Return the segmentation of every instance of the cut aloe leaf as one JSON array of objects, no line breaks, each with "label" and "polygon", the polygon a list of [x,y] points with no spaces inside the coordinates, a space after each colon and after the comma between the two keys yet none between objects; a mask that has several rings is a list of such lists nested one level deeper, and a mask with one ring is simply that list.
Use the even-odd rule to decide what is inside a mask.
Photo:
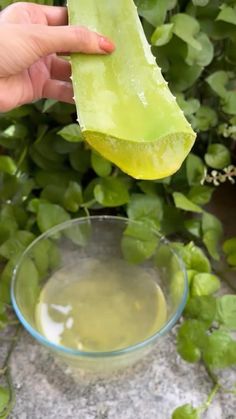
[{"label": "cut aloe leaf", "polygon": [[136,178],[143,179],[156,179],[166,177],[177,171],[193,145],[195,138],[195,134],[178,106],[175,98],[171,93],[151,52],[150,47],[146,39],[133,0],[68,0],[69,22],[74,25],[83,25],[108,37],[116,44],[116,50],[113,54],[105,56],[93,55],[73,54],[71,58],[72,66],[72,78],[79,122],[85,140],[104,157],[114,163],[125,172]]}]

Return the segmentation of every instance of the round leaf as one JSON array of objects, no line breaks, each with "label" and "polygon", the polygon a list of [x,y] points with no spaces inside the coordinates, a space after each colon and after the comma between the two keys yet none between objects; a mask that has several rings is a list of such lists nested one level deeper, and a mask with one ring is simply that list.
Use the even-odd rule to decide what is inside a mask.
[{"label": "round leaf", "polygon": [[163,212],[162,201],[158,196],[154,196],[141,194],[132,194],[129,203],[127,207],[127,213],[129,218],[138,221],[142,221],[146,222],[154,227],[159,228],[160,226],[160,222],[163,216]]},{"label": "round leaf", "polygon": [[194,296],[200,296],[213,294],[215,292],[220,289],[220,281],[215,275],[206,273],[200,273],[196,275],[195,275],[192,281],[191,288],[191,295]]},{"label": "round leaf", "polygon": [[67,141],[72,142],[78,142],[83,141],[82,133],[78,124],[72,124],[68,125],[59,131],[58,130],[58,135],[59,135]]},{"label": "round leaf", "polygon": [[94,196],[98,203],[104,206],[109,207],[113,207],[123,205],[129,201],[129,197],[128,188],[125,182],[121,179],[113,177],[107,177],[109,178],[100,179],[98,184],[94,187]]},{"label": "round leaf", "polygon": [[232,365],[236,365],[236,343],[227,332],[220,330],[215,330],[211,335],[207,337],[206,345],[203,349],[203,357],[204,361],[209,367],[213,369],[220,368],[225,368]]},{"label": "round leaf", "polygon": [[231,162],[230,152],[224,145],[220,144],[210,144],[205,155],[205,160],[208,166],[217,169],[222,169],[229,165]]},{"label": "round leaf", "polygon": [[188,270],[189,269],[195,270],[198,272],[207,272],[207,273],[211,272],[211,266],[209,261],[203,252],[200,248],[194,245],[195,244],[191,242],[186,246],[185,246],[179,250],[181,256]]},{"label": "round leaf", "polygon": [[185,196],[182,193],[178,192],[174,192],[173,195],[175,206],[180,209],[188,211],[200,213],[203,210],[197,205],[192,202]]},{"label": "round leaf", "polygon": [[183,13],[177,13],[179,14],[175,14],[170,21],[174,24],[173,29],[174,34],[184,41],[185,42],[190,45],[194,48],[199,51],[201,50],[201,44],[195,39],[195,35],[199,32],[200,28],[200,26],[197,20],[191,16],[187,14]]},{"label": "round leaf", "polygon": [[186,161],[186,166],[187,178],[189,185],[199,185],[204,175],[204,166],[203,162],[200,157],[197,156],[191,153],[190,153]]},{"label": "round leaf", "polygon": [[208,203],[211,199],[212,195],[214,191],[214,188],[208,186],[202,185],[196,185],[191,188],[188,194],[188,198],[194,203],[198,205],[204,205]]},{"label": "round leaf", "polygon": [[64,222],[69,220],[70,218],[69,214],[61,207],[57,205],[49,203],[43,202],[39,203],[39,204],[37,216],[37,223],[39,228],[41,232],[44,232],[56,225]]},{"label": "round leaf", "polygon": [[94,151],[92,151],[91,156],[91,164],[93,169],[98,176],[105,177],[109,176],[112,170],[112,164],[107,160]]},{"label": "round leaf", "polygon": [[235,330],[236,330],[236,295],[224,295],[224,296],[217,299],[217,317],[218,321],[230,329]]},{"label": "round leaf", "polygon": [[193,406],[189,404],[184,404],[186,405],[181,406],[176,409],[175,410],[172,415],[172,419],[200,419],[197,409],[193,408]]},{"label": "round leaf", "polygon": [[17,168],[15,163],[11,157],[7,156],[0,156],[0,172],[9,173],[7,174],[14,175],[15,173]]},{"label": "round leaf", "polygon": [[4,410],[6,410],[9,402],[10,400],[10,392],[8,388],[1,386],[0,387],[0,415],[2,415],[4,414]]},{"label": "round leaf", "polygon": [[160,26],[157,27],[153,34],[151,38],[151,41],[152,45],[157,46],[161,46],[166,44],[169,42],[173,35],[172,28],[173,30],[173,24],[169,23],[171,24],[164,24]]}]

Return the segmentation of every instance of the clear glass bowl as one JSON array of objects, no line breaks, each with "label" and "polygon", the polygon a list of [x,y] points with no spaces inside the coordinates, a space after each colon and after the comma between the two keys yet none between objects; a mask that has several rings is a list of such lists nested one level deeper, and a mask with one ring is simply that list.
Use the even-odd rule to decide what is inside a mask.
[{"label": "clear glass bowl", "polygon": [[[103,371],[111,370],[132,364],[145,355],[156,345],[162,336],[171,330],[180,317],[186,302],[188,290],[188,284],[186,272],[183,262],[175,250],[173,245],[152,228],[126,218],[111,216],[90,216],[92,217],[75,219],[56,226],[35,240],[25,251],[19,261],[14,271],[11,292],[12,300],[15,311],[20,321],[28,332],[40,343],[47,347],[58,357],[71,366],[94,371]],[[72,265],[79,264],[83,258],[95,258],[105,262],[111,258],[120,259],[133,266],[134,264],[145,270],[151,270],[157,284],[162,288],[167,304],[167,319],[160,329],[147,338],[130,346],[117,350],[102,352],[77,350],[54,343],[47,339],[40,331],[37,325],[35,314],[41,289],[54,273],[62,269],[67,272],[70,281],[69,273]]]}]

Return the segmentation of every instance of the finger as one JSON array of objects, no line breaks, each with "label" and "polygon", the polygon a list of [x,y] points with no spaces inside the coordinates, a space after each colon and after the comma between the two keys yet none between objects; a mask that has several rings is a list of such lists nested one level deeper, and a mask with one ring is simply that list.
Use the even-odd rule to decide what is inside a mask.
[{"label": "finger", "polygon": [[45,83],[42,94],[42,97],[56,100],[69,103],[74,103],[73,96],[73,89],[71,83],[57,80],[52,80],[48,79]]},{"label": "finger", "polygon": [[34,5],[36,6],[41,8],[41,9],[44,13],[47,19],[48,25],[53,26],[58,26],[67,25],[68,21],[67,7],[46,6],[42,5]]},{"label": "finger", "polygon": [[60,52],[58,53],[67,52],[79,52],[91,54],[104,54],[113,52],[115,48],[113,43],[105,37],[84,27],[78,26],[51,26],[29,25],[29,41],[34,40],[35,51],[41,56],[47,55],[53,53]]},{"label": "finger", "polygon": [[67,25],[68,21],[67,7],[46,6],[33,3],[18,2],[9,6],[3,10],[0,14],[0,21],[7,23],[27,23],[46,24],[54,26],[61,25]]},{"label": "finger", "polygon": [[57,57],[58,56],[53,56],[51,60],[51,78],[56,80],[67,81],[69,82],[70,81],[71,71],[71,64],[67,61]]}]

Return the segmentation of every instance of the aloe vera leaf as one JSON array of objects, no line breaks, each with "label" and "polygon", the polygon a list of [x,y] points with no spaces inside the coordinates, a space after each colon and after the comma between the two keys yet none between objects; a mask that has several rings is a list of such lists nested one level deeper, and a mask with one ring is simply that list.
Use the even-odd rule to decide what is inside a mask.
[{"label": "aloe vera leaf", "polygon": [[185,118],[161,73],[160,69],[157,65],[145,36],[133,0],[68,0],[68,8],[70,24],[77,25],[82,25],[107,36],[115,42],[116,51],[108,56],[72,54],[71,58],[72,66],[72,78],[79,123],[86,141],[104,157],[113,162],[125,172],[136,178],[143,179],[154,179],[166,177],[177,171],[194,143],[195,135],[190,125]]}]

